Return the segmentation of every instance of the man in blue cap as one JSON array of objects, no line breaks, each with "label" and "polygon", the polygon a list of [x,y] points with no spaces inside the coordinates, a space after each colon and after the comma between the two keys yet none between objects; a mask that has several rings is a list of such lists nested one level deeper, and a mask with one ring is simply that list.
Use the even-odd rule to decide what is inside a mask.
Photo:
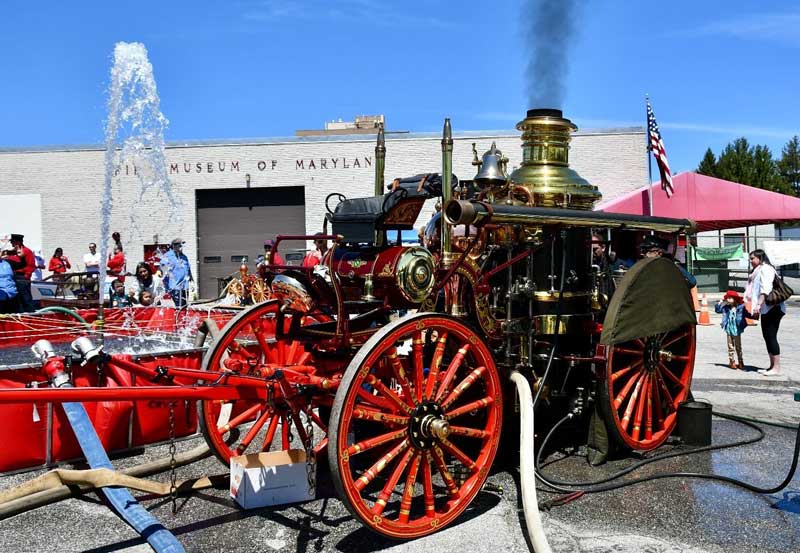
[{"label": "man in blue cap", "polygon": [[173,300],[177,308],[182,308],[186,306],[188,297],[189,283],[193,281],[189,260],[182,250],[184,242],[181,238],[175,238],[171,244],[171,249],[160,259],[160,267],[163,277],[163,281],[164,287]]}]

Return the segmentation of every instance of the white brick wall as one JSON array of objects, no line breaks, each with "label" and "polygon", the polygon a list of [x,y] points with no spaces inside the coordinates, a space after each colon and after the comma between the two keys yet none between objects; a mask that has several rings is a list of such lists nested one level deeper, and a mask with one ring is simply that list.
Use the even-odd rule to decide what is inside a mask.
[{"label": "white brick wall", "polygon": [[[114,202],[110,230],[121,232],[130,270],[140,258],[143,244],[152,242],[155,234],[162,243],[180,235],[187,241],[186,252],[192,262],[196,261],[196,238],[195,189],[245,188],[245,174],[251,174],[251,187],[305,186],[307,233],[321,231],[325,197],[332,192],[340,192],[349,197],[372,195],[374,186],[374,136],[315,140],[280,139],[262,143],[190,145],[171,145],[165,151],[168,164],[178,164],[179,172],[171,175],[175,192],[184,206],[177,218],[172,217],[164,199],[151,192],[140,200],[138,178],[123,171],[113,181]],[[43,251],[47,260],[57,246],[74,262],[80,262],[89,242],[100,242],[100,205],[104,180],[104,151],[97,149],[67,149],[0,150],[0,194],[42,194]],[[598,186],[607,200],[645,184],[647,180],[643,129],[625,129],[618,131],[577,133],[573,138],[570,156],[571,166],[591,183]],[[391,135],[387,135],[386,183],[394,177],[441,171],[441,137],[437,135]],[[480,156],[494,141],[509,159],[509,170],[519,165],[522,153],[519,133],[458,133],[454,140],[454,172],[464,179],[474,176],[472,142],[476,142]],[[420,217],[421,223],[429,218],[431,206]],[[304,159],[305,169],[298,169],[295,162]],[[138,230],[131,226],[132,212],[138,224]],[[314,159],[317,169],[310,169],[307,162]],[[232,161],[238,161],[238,171],[230,169]],[[320,168],[320,159],[326,159],[327,169]],[[372,166],[365,165],[364,158],[372,159]],[[189,164],[190,172],[184,172],[184,164]],[[354,166],[354,159],[359,159],[360,168]],[[196,163],[201,163],[202,172],[196,170]],[[219,163],[225,163],[225,171],[220,170]],[[213,163],[212,172],[208,171],[208,163]],[[343,167],[342,158],[350,167]]]}]

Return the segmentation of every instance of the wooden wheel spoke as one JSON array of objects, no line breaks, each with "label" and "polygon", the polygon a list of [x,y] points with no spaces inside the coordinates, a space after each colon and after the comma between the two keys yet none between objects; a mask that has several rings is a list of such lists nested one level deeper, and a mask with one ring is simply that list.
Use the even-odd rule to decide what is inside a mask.
[{"label": "wooden wheel spoke", "polygon": [[641,379],[644,373],[640,372],[629,379],[628,381],[622,389],[614,399],[613,405],[615,409],[618,409],[622,403],[629,394],[634,385],[636,385]]},{"label": "wooden wheel spoke", "polygon": [[690,357],[686,355],[674,355],[674,353],[671,357],[671,361],[681,361],[685,362],[689,361]]},{"label": "wooden wheel spoke", "polygon": [[403,428],[364,440],[347,448],[347,452],[350,457],[397,439],[403,438],[407,431],[405,428]]},{"label": "wooden wheel spoke", "polygon": [[441,404],[442,409],[446,411],[458,398],[478,380],[480,380],[486,371],[486,366],[480,366],[474,370],[458,385],[455,388]]},{"label": "wooden wheel spoke", "polygon": [[420,463],[423,457],[422,453],[417,452],[414,456],[408,473],[401,500],[398,521],[402,523],[408,522],[411,506],[413,499],[415,486],[419,469]]},{"label": "wooden wheel spoke", "polygon": [[450,434],[460,436],[479,439],[486,439],[490,437],[490,434],[486,431],[477,429],[460,426],[454,426],[450,425]]},{"label": "wooden wheel spoke", "polygon": [[660,378],[656,373],[652,379],[653,381],[651,386],[652,398],[652,402],[654,410],[655,421],[658,425],[657,431],[664,428],[664,418],[661,407],[661,397],[659,393],[659,384]]},{"label": "wooden wheel spoke", "polygon": [[225,424],[217,428],[218,432],[223,434],[234,428],[238,427],[241,423],[245,422],[253,416],[256,412],[265,407],[261,403],[256,403],[231,419]]},{"label": "wooden wheel spoke", "polygon": [[449,333],[445,330],[442,330],[439,338],[438,338],[436,347],[433,354],[426,383],[424,395],[424,399],[429,399],[433,398],[443,357],[446,344]]},{"label": "wooden wheel spoke", "polygon": [[386,386],[382,381],[372,374],[369,374],[364,381],[371,386],[381,395],[405,413],[410,415],[412,411],[411,406],[405,402],[393,391]]},{"label": "wooden wheel spoke", "polygon": [[623,353],[625,354],[641,356],[645,349],[635,349],[615,346],[613,350],[615,354],[619,353]]},{"label": "wooden wheel spoke", "polygon": [[407,377],[405,369],[397,353],[397,349],[393,347],[387,356],[394,376],[405,396],[408,400],[413,402],[414,395],[412,393],[410,383]]},{"label": "wooden wheel spoke", "polygon": [[679,341],[684,338],[690,335],[691,330],[682,330],[676,335],[670,338],[669,341],[666,341],[661,344],[661,349],[665,349]]},{"label": "wooden wheel spoke", "polygon": [[358,478],[354,484],[357,490],[361,491],[387,467],[392,460],[409,448],[409,440],[405,439],[392,449],[377,461]]},{"label": "wooden wheel spoke", "polygon": [[255,336],[262,351],[266,360],[273,362],[270,358],[271,351],[272,349],[269,344],[263,331],[257,327],[257,320],[250,324],[252,332]]},{"label": "wooden wheel spoke", "polygon": [[385,411],[389,411],[393,413],[397,412],[395,405],[382,397],[371,393],[364,389],[359,387],[357,392],[358,398],[362,402]]},{"label": "wooden wheel spoke", "polygon": [[426,452],[424,455],[423,464],[423,488],[425,511],[427,517],[433,517],[435,514],[435,503],[434,499],[432,475],[430,455]]},{"label": "wooden wheel spoke", "polygon": [[233,340],[227,347],[229,353],[238,355],[246,359],[253,360],[257,359],[257,356],[248,350],[244,345],[240,344],[238,340]]},{"label": "wooden wheel spoke", "polygon": [[634,362],[634,363],[614,372],[610,376],[611,382],[615,382],[618,379],[626,374],[632,370],[637,369],[644,363],[641,359]]},{"label": "wooden wheel spoke", "polygon": [[373,506],[372,512],[379,515],[382,513],[394,490],[399,480],[415,453],[414,449],[407,448],[406,453],[397,465],[381,491],[377,500]]},{"label": "wooden wheel spoke", "polygon": [[631,393],[623,416],[621,422],[623,429],[627,431],[635,405],[636,405],[638,396],[641,389],[642,382],[646,377],[643,375],[639,375],[635,386],[632,393]]},{"label": "wooden wheel spoke", "polygon": [[651,396],[654,382],[653,383],[653,378],[648,378],[647,385],[645,391],[645,397],[644,401],[645,405],[644,417],[645,417],[644,423],[645,439],[652,439],[652,419],[653,413]]},{"label": "wooden wheel spoke", "polygon": [[442,478],[447,488],[449,494],[453,497],[458,496],[458,487],[446,466],[443,453],[441,449],[437,444],[431,449],[431,455]]},{"label": "wooden wheel spoke", "polygon": [[485,409],[494,403],[494,397],[488,396],[468,403],[445,414],[445,419],[452,419],[475,410]]},{"label": "wooden wheel spoke", "polygon": [[265,409],[249,430],[236,449],[237,454],[240,455],[244,453],[252,441],[266,422],[267,418],[275,415],[269,409]]},{"label": "wooden wheel spoke", "polygon": [[271,420],[266,433],[261,449],[262,452],[269,451],[277,429],[277,427],[280,417],[276,412]]},{"label": "wooden wheel spoke", "polygon": [[650,375],[645,375],[642,380],[640,392],[636,401],[636,404],[634,420],[633,433],[634,439],[639,440],[641,433],[644,409],[646,401],[647,391],[649,385]]},{"label": "wooden wheel spoke", "polygon": [[454,444],[445,438],[446,439],[441,439],[439,443],[442,448],[449,453],[465,466],[469,469],[470,473],[474,473],[477,469],[476,463]]},{"label": "wooden wheel spoke", "polygon": [[436,394],[436,400],[438,400],[450,393],[450,386],[457,372],[470,348],[470,344],[466,343],[461,347],[451,361],[444,374],[441,385]]},{"label": "wooden wheel spoke", "polygon": [[423,373],[424,369],[423,352],[424,345],[422,335],[422,331],[417,331],[414,335],[412,341],[412,359],[413,381],[413,385],[416,396],[416,401],[422,401],[423,385],[424,380]]},{"label": "wooden wheel spoke", "polygon": [[662,394],[663,394],[665,400],[665,404],[667,408],[667,415],[671,412],[676,410],[674,403],[674,400],[665,383],[660,371],[657,371],[655,374]]},{"label": "wooden wheel spoke", "polygon": [[633,343],[637,345],[640,349],[640,351],[642,351],[646,348],[646,344],[645,343],[642,339],[638,338],[634,340],[633,339]]},{"label": "wooden wheel spoke", "polygon": [[407,425],[411,417],[387,413],[374,409],[359,405],[354,408],[353,413],[354,418],[362,420],[366,420],[385,423],[389,425],[402,426]]},{"label": "wooden wheel spoke", "polygon": [[660,372],[666,376],[670,380],[681,390],[685,387],[680,378],[675,375],[663,362],[659,362],[659,368]]}]

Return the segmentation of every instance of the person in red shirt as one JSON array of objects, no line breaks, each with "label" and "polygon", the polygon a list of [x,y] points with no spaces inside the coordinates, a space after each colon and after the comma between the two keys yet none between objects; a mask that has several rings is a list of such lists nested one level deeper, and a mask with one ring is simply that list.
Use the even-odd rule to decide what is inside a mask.
[{"label": "person in red shirt", "polygon": [[49,262],[48,269],[50,271],[55,275],[60,275],[66,273],[68,269],[71,269],[71,264],[68,258],[63,255],[63,248],[57,247]]},{"label": "person in red shirt", "polygon": [[107,271],[108,275],[117,277],[122,282],[124,282],[124,278],[126,271],[126,262],[122,246],[118,242],[115,246],[113,255],[109,257],[107,264]]},{"label": "person in red shirt", "polygon": [[[302,265],[304,267],[314,267],[322,263],[323,258],[327,252],[327,240],[318,238],[313,241],[316,249],[307,253],[303,260]],[[321,236],[323,233],[316,233],[315,236]]]},{"label": "person in red shirt", "polygon": [[16,257],[20,265],[14,272],[14,277],[18,293],[17,297],[19,308],[19,312],[32,312],[36,310],[31,293],[31,276],[36,269],[36,261],[33,252],[23,244],[24,235],[18,234],[11,234],[11,243],[17,253]]}]

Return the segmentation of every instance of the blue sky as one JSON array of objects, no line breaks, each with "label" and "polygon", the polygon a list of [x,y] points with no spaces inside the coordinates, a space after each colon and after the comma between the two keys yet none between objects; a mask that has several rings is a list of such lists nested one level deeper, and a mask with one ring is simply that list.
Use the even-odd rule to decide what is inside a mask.
[{"label": "blue sky", "polygon": [[[454,130],[510,130],[528,108],[525,68],[531,53],[524,38],[532,23],[524,18],[522,0],[473,1],[423,0],[311,0],[80,2],[26,2],[11,0],[0,5],[0,147],[102,143],[106,93],[114,44],[119,41],[139,41],[147,46],[160,93],[162,111],[170,121],[166,140],[291,136],[296,129],[321,128],[326,120],[383,112],[390,130],[440,131],[444,117],[450,116]],[[565,65],[564,113],[581,127],[644,126],[644,94],[649,93],[674,171],[694,169],[708,146],[716,152],[739,135],[770,147],[776,156],[789,137],[800,132],[797,55],[800,51],[800,7],[794,3],[731,1],[651,3],[598,0],[578,2]]]}]

